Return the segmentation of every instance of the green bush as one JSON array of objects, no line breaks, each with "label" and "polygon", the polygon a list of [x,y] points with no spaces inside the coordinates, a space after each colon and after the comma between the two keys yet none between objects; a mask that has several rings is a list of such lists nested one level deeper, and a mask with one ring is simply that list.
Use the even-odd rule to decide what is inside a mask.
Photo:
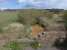
[{"label": "green bush", "polygon": [[25,17],[20,14],[18,14],[18,17],[17,22],[24,24],[26,24],[25,21]]},{"label": "green bush", "polygon": [[3,33],[4,32],[1,26],[0,28],[0,33]]},{"label": "green bush", "polygon": [[41,44],[37,41],[31,42],[31,45],[30,46],[35,49],[41,48]]},{"label": "green bush", "polygon": [[3,47],[10,48],[12,49],[10,50],[24,50],[25,45],[23,44],[21,44],[15,41],[12,41],[10,42],[6,45]]},{"label": "green bush", "polygon": [[64,22],[65,29],[67,30],[67,12],[64,12],[63,18]]}]

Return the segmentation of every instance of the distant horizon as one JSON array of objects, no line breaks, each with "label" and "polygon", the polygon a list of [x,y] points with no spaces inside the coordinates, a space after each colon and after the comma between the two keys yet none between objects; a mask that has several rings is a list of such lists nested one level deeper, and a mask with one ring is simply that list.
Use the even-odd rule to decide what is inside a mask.
[{"label": "distant horizon", "polygon": [[0,8],[1,9],[64,9],[62,8]]},{"label": "distant horizon", "polygon": [[6,8],[11,9],[30,9],[28,8],[32,9],[30,8],[39,9],[51,9],[52,8],[63,9],[67,10],[67,0],[0,0],[0,8],[3,9],[8,9]]}]

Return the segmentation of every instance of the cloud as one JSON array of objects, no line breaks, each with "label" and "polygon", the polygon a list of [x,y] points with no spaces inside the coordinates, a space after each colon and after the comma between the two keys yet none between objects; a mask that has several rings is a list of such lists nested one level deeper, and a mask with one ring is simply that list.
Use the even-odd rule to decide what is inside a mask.
[{"label": "cloud", "polygon": [[[46,5],[45,5],[46,3],[47,4],[45,0],[21,0],[17,0],[17,1],[19,4],[20,6],[20,4],[25,5],[24,7],[28,8],[26,7],[30,8],[28,7],[33,8],[39,7],[37,8],[45,7],[41,5],[43,5],[43,3],[46,7]],[[45,4],[42,2],[45,1]]]},{"label": "cloud", "polygon": [[44,0],[17,0],[18,3],[28,2],[33,3],[37,2],[46,1]]},{"label": "cloud", "polygon": [[18,3],[22,3],[28,1],[26,0],[17,0]]},{"label": "cloud", "polygon": [[[20,4],[27,4],[28,6],[28,4],[32,6],[32,7],[39,8],[62,8],[67,9],[67,0],[18,0],[16,1]],[[25,5],[25,7],[26,7],[26,6]],[[30,7],[30,6],[29,5],[29,7]]]}]

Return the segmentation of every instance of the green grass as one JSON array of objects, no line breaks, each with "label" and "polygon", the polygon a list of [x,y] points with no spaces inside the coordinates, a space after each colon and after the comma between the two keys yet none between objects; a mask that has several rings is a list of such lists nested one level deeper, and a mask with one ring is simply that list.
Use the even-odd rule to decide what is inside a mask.
[{"label": "green grass", "polygon": [[26,46],[27,47],[30,46],[26,43],[22,42],[23,43],[15,41],[12,41],[3,46],[6,48],[11,48],[11,50],[24,50]]},{"label": "green grass", "polygon": [[11,48],[11,50],[25,50],[26,47],[30,47],[34,49],[41,48],[43,46],[39,45],[40,43],[38,41],[30,42],[31,43],[27,42],[19,42],[15,41],[11,41],[9,42],[5,45],[3,47],[7,48]]},{"label": "green grass", "polygon": [[17,17],[17,12],[0,12],[0,27],[5,26],[6,26],[11,23],[16,21]]}]

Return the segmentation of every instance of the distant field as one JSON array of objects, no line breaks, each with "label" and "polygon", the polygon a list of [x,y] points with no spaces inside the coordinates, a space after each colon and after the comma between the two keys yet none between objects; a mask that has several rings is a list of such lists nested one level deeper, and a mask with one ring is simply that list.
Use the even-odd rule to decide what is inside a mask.
[{"label": "distant field", "polygon": [[19,12],[22,14],[22,17],[23,15],[26,19],[30,19],[26,21],[30,21],[33,20],[34,17],[41,16],[45,16],[44,12],[45,13],[43,10],[22,10],[21,12],[19,11],[18,13],[18,11],[1,11],[0,14],[0,27],[3,26],[1,27],[6,26],[7,26],[7,25],[16,21],[17,17],[17,15]]},{"label": "distant field", "polygon": [[[5,26],[16,21],[17,17],[17,14],[20,13],[26,20],[23,21],[28,22],[29,21],[30,22],[34,20],[36,16],[37,17],[42,16],[43,17],[47,17],[51,18],[53,14],[53,12],[51,12],[44,10],[39,10],[35,9],[37,10],[33,9],[22,9],[24,10],[19,10],[19,12],[17,11],[4,11],[0,12],[0,27],[3,26]],[[22,19],[21,18],[21,20],[22,20]]]},{"label": "distant field", "polygon": [[13,22],[15,22],[15,21],[17,18],[17,12],[13,11],[15,12],[5,11],[7,12],[4,11],[2,12],[0,12],[0,27],[3,26],[5,26]]}]

